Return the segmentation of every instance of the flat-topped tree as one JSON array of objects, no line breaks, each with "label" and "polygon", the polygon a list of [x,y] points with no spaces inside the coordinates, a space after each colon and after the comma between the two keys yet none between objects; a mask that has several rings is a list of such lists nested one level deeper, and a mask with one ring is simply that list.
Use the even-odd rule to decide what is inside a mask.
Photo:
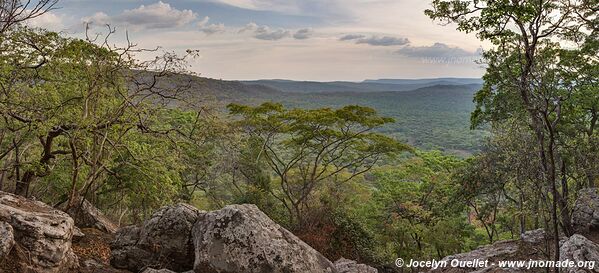
[{"label": "flat-topped tree", "polygon": [[401,152],[411,150],[408,146],[384,135],[372,131],[387,123],[394,122],[391,118],[381,117],[371,108],[351,105],[338,109],[325,108],[309,110],[301,109],[285,109],[281,104],[265,103],[256,107],[233,104],[228,106],[231,114],[242,117],[238,124],[255,150],[255,161],[266,165],[275,176],[274,185],[262,185],[263,190],[267,191],[284,205],[289,214],[292,224],[301,226],[304,214],[310,205],[310,198],[324,182],[345,183],[365,173],[378,163]]}]

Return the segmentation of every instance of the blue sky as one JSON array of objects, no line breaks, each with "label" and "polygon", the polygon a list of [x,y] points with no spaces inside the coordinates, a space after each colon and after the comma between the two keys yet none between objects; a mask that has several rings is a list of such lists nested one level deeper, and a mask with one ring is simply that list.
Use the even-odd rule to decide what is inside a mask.
[{"label": "blue sky", "polygon": [[[93,32],[103,33],[105,23],[118,29],[114,42],[124,41],[126,29],[131,40],[141,47],[152,48],[160,45],[164,50],[183,52],[187,49],[198,49],[201,55],[191,62],[191,70],[207,77],[227,79],[258,79],[271,78],[320,81],[343,80],[357,81],[378,78],[480,77],[484,70],[475,62],[479,57],[481,44],[474,36],[457,32],[454,26],[442,26],[428,19],[422,12],[429,6],[428,1],[408,0],[187,0],[94,0],[60,0],[56,10],[32,22],[33,26],[40,26],[81,38],[86,23],[90,24]],[[151,56],[139,55],[143,59]]]}]

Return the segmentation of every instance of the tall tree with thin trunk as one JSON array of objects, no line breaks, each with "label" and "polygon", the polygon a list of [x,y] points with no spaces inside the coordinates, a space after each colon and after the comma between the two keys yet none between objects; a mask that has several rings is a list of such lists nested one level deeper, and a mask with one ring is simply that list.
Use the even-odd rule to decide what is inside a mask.
[{"label": "tall tree with thin trunk", "polygon": [[[476,95],[477,108],[473,115],[473,125],[495,120],[501,120],[513,116],[525,119],[535,136],[539,152],[538,156],[544,180],[551,193],[552,228],[554,233],[554,259],[559,260],[559,225],[567,236],[571,234],[570,218],[568,204],[569,191],[566,176],[562,171],[569,162],[565,160],[562,146],[564,117],[569,116],[566,105],[570,105],[572,97],[589,89],[597,89],[596,82],[586,80],[593,77],[585,73],[596,73],[597,61],[597,1],[591,0],[572,1],[566,0],[512,0],[490,1],[483,0],[461,1],[451,1],[433,0],[431,9],[424,11],[430,18],[447,23],[456,23],[460,31],[476,33],[479,39],[490,42],[494,47],[485,52],[483,57],[487,67],[484,86]],[[583,70],[589,65],[595,69]]]}]

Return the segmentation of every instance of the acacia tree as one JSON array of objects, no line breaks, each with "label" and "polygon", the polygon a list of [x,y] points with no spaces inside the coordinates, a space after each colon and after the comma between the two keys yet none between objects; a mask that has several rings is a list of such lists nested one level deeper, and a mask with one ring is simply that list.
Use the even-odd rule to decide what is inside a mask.
[{"label": "acacia tree", "polygon": [[310,198],[320,185],[328,181],[343,183],[365,173],[378,163],[393,155],[410,150],[407,146],[381,134],[372,131],[377,128],[394,120],[378,116],[373,109],[359,106],[348,106],[335,110],[327,108],[311,110],[297,109],[287,110],[281,104],[266,103],[255,107],[233,104],[228,106],[231,114],[242,117],[238,123],[249,140],[249,144],[257,146],[256,162],[263,162],[275,175],[278,188],[268,186],[264,189],[283,204],[287,210],[292,223],[296,225],[302,225],[304,213],[310,208]]},{"label": "acacia tree", "polygon": [[[492,1],[479,0],[467,1],[450,1],[434,0],[431,9],[424,12],[433,19],[449,23],[457,23],[459,31],[475,32],[480,39],[491,42],[495,47],[485,52],[484,57],[488,67],[484,78],[485,82],[483,88],[476,95],[477,110],[473,114],[473,125],[514,116],[525,119],[535,135],[540,165],[544,180],[551,193],[552,228],[554,233],[555,260],[559,259],[559,224],[567,235],[571,234],[570,220],[568,206],[568,185],[561,167],[566,164],[561,143],[563,135],[561,126],[565,117],[573,113],[567,111],[573,96],[587,90],[596,90],[596,80],[588,80],[597,74],[597,1],[569,1],[563,0],[543,1],[514,0]],[[573,45],[568,47],[561,47],[560,43]],[[561,223],[557,213],[561,213]]]}]

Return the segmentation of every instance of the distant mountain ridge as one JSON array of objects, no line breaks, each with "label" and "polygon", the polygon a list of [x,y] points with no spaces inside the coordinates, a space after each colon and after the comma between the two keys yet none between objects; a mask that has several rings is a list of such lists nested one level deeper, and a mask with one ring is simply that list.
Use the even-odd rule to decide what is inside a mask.
[{"label": "distant mountain ridge", "polygon": [[369,79],[362,81],[365,83],[372,83],[395,84],[423,84],[444,85],[450,85],[454,84],[458,85],[467,84],[482,84],[483,80],[480,78],[462,78],[445,77],[441,78],[437,78],[417,79]]},{"label": "distant mountain ridge", "polygon": [[249,85],[258,85],[270,87],[284,92],[303,93],[318,93],[341,92],[401,92],[414,90],[420,88],[441,85],[455,85],[482,84],[482,79],[472,78],[433,78],[429,79],[390,79],[368,80],[361,82],[337,81],[326,82],[282,80],[281,79],[265,80],[241,81],[243,83]]}]

